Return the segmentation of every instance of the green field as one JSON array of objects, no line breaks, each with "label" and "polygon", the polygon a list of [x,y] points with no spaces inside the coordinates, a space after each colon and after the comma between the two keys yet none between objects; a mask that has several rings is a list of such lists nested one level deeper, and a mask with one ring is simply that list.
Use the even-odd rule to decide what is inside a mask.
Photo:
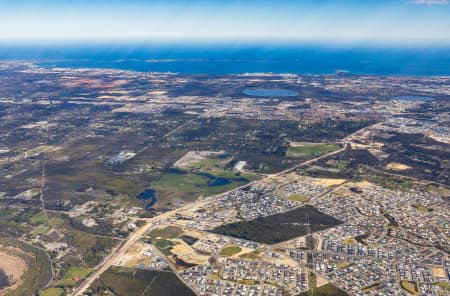
[{"label": "green field", "polygon": [[91,287],[93,295],[105,295],[128,296],[191,296],[195,295],[192,291],[181,282],[172,272],[162,271],[138,270],[130,268],[124,268],[112,267],[100,276],[101,277],[95,281]]},{"label": "green field", "polygon": [[57,286],[70,286],[70,287],[74,286],[81,280],[86,277],[92,272],[92,268],[76,267],[71,267],[60,281],[58,281]]},{"label": "green field", "polygon": [[416,283],[414,282],[403,280],[404,281],[400,281],[400,286],[405,290],[409,292],[410,294],[415,295],[419,295],[419,293],[418,288]]},{"label": "green field", "polygon": [[170,250],[174,244],[170,241],[165,239],[155,239],[157,240],[153,240],[152,242],[160,251],[166,255],[171,255]]},{"label": "green field", "polygon": [[248,253],[242,254],[238,257],[244,259],[249,259],[254,260],[258,258],[259,258],[262,252],[262,250],[256,250]]},{"label": "green field", "polygon": [[152,187],[162,196],[172,196],[184,198],[195,198],[202,195],[209,195],[221,193],[246,184],[258,178],[259,175],[247,173],[236,173],[224,171],[192,172],[188,172],[180,170],[174,170],[172,169],[161,177]]},{"label": "green field", "polygon": [[223,248],[220,253],[221,256],[231,256],[236,254],[242,251],[242,249],[240,247],[236,246],[230,246]]},{"label": "green field", "polygon": [[30,221],[33,225],[37,225],[45,223],[48,223],[49,219],[49,218],[46,212],[44,211],[42,211],[40,212],[32,217],[31,217]]},{"label": "green field", "polygon": [[341,147],[337,144],[330,144],[314,143],[310,143],[306,142],[304,143],[300,143],[299,146],[290,146],[287,152],[287,157],[298,158],[302,158],[317,157],[321,155],[326,154],[337,150]]},{"label": "green field", "polygon": [[293,194],[288,197],[288,200],[302,202],[307,202],[308,200],[309,199],[305,196],[300,194]]},{"label": "green field", "polygon": [[164,228],[160,228],[152,230],[148,235],[151,238],[159,238],[170,239],[175,238],[182,234],[183,232],[184,231],[180,228],[175,226],[168,226]]},{"label": "green field", "polygon": [[64,290],[60,288],[50,288],[43,291],[38,295],[41,296],[59,296],[63,294]]}]

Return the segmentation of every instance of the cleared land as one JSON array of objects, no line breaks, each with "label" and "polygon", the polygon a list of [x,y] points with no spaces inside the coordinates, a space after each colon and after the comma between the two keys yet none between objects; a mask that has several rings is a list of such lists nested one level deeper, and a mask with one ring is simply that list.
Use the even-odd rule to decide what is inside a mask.
[{"label": "cleared land", "polygon": [[213,170],[224,169],[227,164],[233,159],[233,156],[223,151],[189,151],[180,159],[174,164],[174,167],[189,170],[195,169],[200,170]]},{"label": "cleared land", "polygon": [[307,142],[292,142],[287,152],[286,156],[293,158],[301,158],[316,157],[328,153],[338,150],[340,148],[338,144],[311,143]]},{"label": "cleared land", "polygon": [[391,170],[400,171],[411,169],[411,167],[407,165],[395,162],[390,162],[392,163],[387,164],[386,168]]},{"label": "cleared land", "polygon": [[0,269],[5,270],[5,274],[8,275],[15,273],[18,277],[20,273],[20,281],[17,277],[12,280],[17,282],[15,286],[13,282],[13,288],[9,290],[7,295],[10,296],[33,295],[35,291],[42,289],[52,278],[50,262],[46,254],[41,250],[19,241],[6,238],[0,238],[0,265]]},{"label": "cleared land", "polygon": [[7,289],[13,290],[20,286],[22,282],[21,278],[27,268],[27,264],[23,259],[18,256],[15,256],[9,253],[4,252],[0,252],[0,271],[3,271],[3,275],[0,279],[0,296]]},{"label": "cleared land", "polygon": [[304,235],[308,233],[308,222],[309,220],[311,232],[322,230],[341,224],[340,221],[321,212],[312,206],[308,205],[287,212],[259,218],[249,221],[245,221],[222,225],[212,230],[212,232],[216,233],[255,241],[268,244],[273,244],[292,239],[296,237]]}]

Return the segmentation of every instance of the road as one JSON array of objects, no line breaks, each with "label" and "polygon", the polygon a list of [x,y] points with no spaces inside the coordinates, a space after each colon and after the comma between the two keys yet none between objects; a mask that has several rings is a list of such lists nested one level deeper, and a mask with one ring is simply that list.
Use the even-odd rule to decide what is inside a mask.
[{"label": "road", "polygon": [[155,222],[169,217],[175,214],[179,208],[165,213],[153,218],[147,220],[146,224],[139,228],[134,232],[120,245],[106,258],[86,280],[74,291],[73,295],[82,295],[96,279],[108,269],[116,260],[116,259],[125,254],[126,251],[135,243],[153,226]]}]

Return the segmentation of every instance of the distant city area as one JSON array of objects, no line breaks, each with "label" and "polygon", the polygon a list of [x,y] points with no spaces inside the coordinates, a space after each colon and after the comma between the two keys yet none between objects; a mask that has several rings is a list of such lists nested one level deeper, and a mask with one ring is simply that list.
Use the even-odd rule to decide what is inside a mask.
[{"label": "distant city area", "polygon": [[342,71],[330,75],[257,73],[235,74],[194,74],[139,72],[113,69],[63,68],[31,62],[2,61],[0,69],[0,295],[14,296],[109,295],[145,296],[220,295],[240,296],[331,295],[427,295],[450,295],[450,76],[388,76],[353,74]]}]

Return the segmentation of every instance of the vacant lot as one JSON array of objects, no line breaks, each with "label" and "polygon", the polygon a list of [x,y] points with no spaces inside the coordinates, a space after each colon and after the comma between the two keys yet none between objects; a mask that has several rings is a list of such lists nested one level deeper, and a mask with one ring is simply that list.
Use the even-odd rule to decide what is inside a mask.
[{"label": "vacant lot", "polygon": [[234,223],[223,225],[213,229],[213,232],[220,234],[251,240],[263,243],[272,244],[288,240],[308,233],[308,222],[309,220],[311,232],[322,230],[341,224],[339,220],[318,211],[315,207],[308,205],[297,209],[283,213],[259,218],[253,220]]},{"label": "vacant lot", "polygon": [[190,170],[220,170],[224,169],[227,164],[233,159],[233,155],[227,153],[222,151],[217,152],[215,151],[190,151],[175,163],[174,166],[181,169]]}]

